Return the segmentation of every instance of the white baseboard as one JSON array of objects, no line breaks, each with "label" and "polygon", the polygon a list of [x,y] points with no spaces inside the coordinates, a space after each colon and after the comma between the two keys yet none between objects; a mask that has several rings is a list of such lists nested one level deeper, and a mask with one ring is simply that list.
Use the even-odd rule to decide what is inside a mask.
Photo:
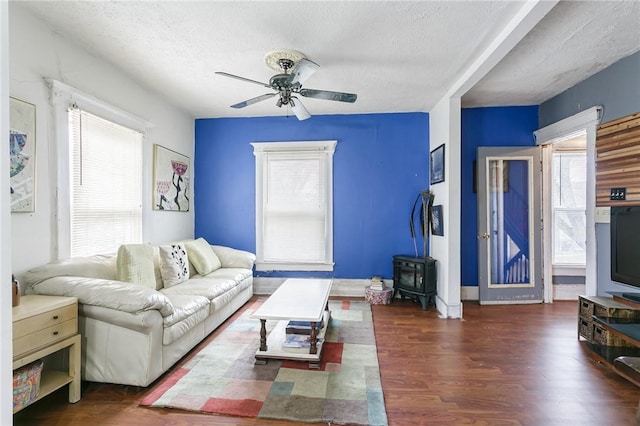
[{"label": "white baseboard", "polygon": [[479,287],[477,286],[461,286],[460,295],[461,293],[461,300],[468,300],[475,301],[479,300]]},{"label": "white baseboard", "polygon": [[[337,297],[364,297],[365,289],[370,283],[370,279],[346,279],[334,278],[330,296]],[[261,295],[267,295],[271,294],[283,283],[286,278],[258,277],[254,277],[253,281],[254,289],[254,294]],[[392,287],[392,283],[391,280],[384,280],[385,286]]]},{"label": "white baseboard", "polygon": [[[360,297],[364,298],[365,287],[370,284],[370,279],[346,279],[334,278],[330,296],[337,297]],[[271,294],[283,283],[286,278],[282,277],[277,278],[269,277],[254,277],[253,282],[254,290],[254,294],[259,295],[267,295]],[[441,317],[446,318],[462,318],[463,305],[450,306],[445,304],[443,300],[436,296],[436,307]],[[461,286],[461,300],[478,300],[478,286]],[[384,283],[388,288],[393,286],[392,280],[385,280]]]},{"label": "white baseboard", "polygon": [[560,285],[553,285],[553,300],[578,300],[578,296],[586,294],[586,288],[585,284],[564,284]]},{"label": "white baseboard", "polygon": [[[585,294],[585,284],[563,284],[561,285],[553,285],[553,300],[578,300],[578,296]],[[479,301],[479,286],[461,286],[461,300]]]},{"label": "white baseboard", "polygon": [[443,318],[450,318],[457,319],[462,318],[463,304],[461,303],[457,305],[448,305],[438,296],[436,296],[436,308],[440,317]]}]

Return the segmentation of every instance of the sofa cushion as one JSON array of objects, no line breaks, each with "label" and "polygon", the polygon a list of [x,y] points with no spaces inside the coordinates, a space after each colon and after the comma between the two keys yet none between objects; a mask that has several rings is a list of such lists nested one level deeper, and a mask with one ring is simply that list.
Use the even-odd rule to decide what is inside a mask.
[{"label": "sofa cushion", "polygon": [[239,283],[234,280],[226,278],[212,278],[196,275],[185,282],[169,288],[162,289],[161,292],[167,296],[178,295],[196,295],[205,297],[210,300],[228,291],[237,285]]},{"label": "sofa cushion", "polygon": [[117,256],[117,261],[116,276],[117,280],[136,284],[151,288],[155,290],[156,286],[153,257],[153,249],[150,245],[144,244],[129,244],[120,246]]},{"label": "sofa cushion", "polygon": [[220,260],[222,268],[238,268],[253,269],[256,258],[255,254],[246,251],[218,245],[211,245],[212,249]]},{"label": "sofa cushion", "polygon": [[164,282],[163,284],[160,268],[160,259],[159,248],[157,245],[153,245],[155,246],[152,246],[153,250],[154,262],[154,273],[156,281],[156,290],[161,290],[164,286]]},{"label": "sofa cushion", "polygon": [[134,314],[144,311],[157,310],[164,317],[173,314],[173,307],[168,297],[160,292],[143,286],[131,285],[125,282],[95,278],[58,276],[47,279],[33,285],[34,294],[75,297],[80,304],[100,306]]},{"label": "sofa cushion", "polygon": [[[238,283],[248,277],[253,275],[251,269],[237,268],[221,268],[201,278],[209,279],[213,278],[220,279],[229,279],[234,281]],[[200,277],[196,276],[195,278],[197,279]]]},{"label": "sofa cushion", "polygon": [[116,255],[114,253],[107,255],[94,255],[86,257],[64,258],[66,259],[56,260],[29,270],[23,276],[23,282],[27,287],[24,291],[31,293],[31,286],[53,277],[66,276],[107,279],[108,280],[116,280]]},{"label": "sofa cushion", "polygon": [[210,314],[213,314],[225,308],[237,294],[241,292],[252,285],[252,277],[248,277],[243,280],[239,282],[237,286],[234,287],[228,291],[215,298],[211,300],[210,305]]},{"label": "sofa cushion", "polygon": [[189,317],[204,308],[209,309],[209,300],[206,298],[201,296],[185,295],[168,295],[166,296],[171,302],[174,309],[172,314],[163,318],[163,325],[165,328],[173,325]]},{"label": "sofa cushion", "polygon": [[199,238],[196,240],[186,241],[185,245],[188,255],[190,261],[200,275],[206,275],[220,268],[221,267],[221,263],[211,246],[204,238]]},{"label": "sofa cushion", "polygon": [[210,312],[209,301],[207,298],[199,296],[171,295],[167,298],[169,298],[174,307],[174,313],[164,318],[163,324],[164,328],[163,333],[163,345],[168,345],[179,339],[206,319]]},{"label": "sofa cushion", "polygon": [[184,244],[180,243],[176,243],[168,245],[163,245],[159,247],[160,266],[160,270],[164,287],[170,287],[174,285],[179,284],[189,279],[189,262],[186,250]]}]

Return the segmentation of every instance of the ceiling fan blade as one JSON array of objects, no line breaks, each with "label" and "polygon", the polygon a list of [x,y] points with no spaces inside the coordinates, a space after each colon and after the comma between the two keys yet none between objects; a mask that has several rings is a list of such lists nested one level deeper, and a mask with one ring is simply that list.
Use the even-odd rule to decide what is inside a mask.
[{"label": "ceiling fan blade", "polygon": [[290,102],[292,111],[298,119],[300,121],[305,120],[311,117],[310,113],[308,111],[297,97],[292,97],[292,100]]},{"label": "ceiling fan blade", "polygon": [[215,75],[216,74],[236,79],[256,84],[266,87],[270,87],[268,84],[264,83],[254,80],[239,76],[231,74],[224,72],[215,72]]},{"label": "ceiling fan blade", "polygon": [[290,84],[300,83],[301,84],[317,71],[319,65],[305,58],[303,58],[298,62],[296,66],[292,71],[287,82]]},{"label": "ceiling fan blade", "polygon": [[276,93],[272,93],[270,94],[266,94],[253,98],[244,101],[230,106],[233,108],[237,108],[235,109],[243,108],[250,105],[269,99],[276,95]]},{"label": "ceiling fan blade", "polygon": [[299,93],[302,96],[313,98],[343,102],[354,103],[357,98],[357,94],[353,94],[341,92],[336,92],[323,90],[309,89],[301,89]]}]

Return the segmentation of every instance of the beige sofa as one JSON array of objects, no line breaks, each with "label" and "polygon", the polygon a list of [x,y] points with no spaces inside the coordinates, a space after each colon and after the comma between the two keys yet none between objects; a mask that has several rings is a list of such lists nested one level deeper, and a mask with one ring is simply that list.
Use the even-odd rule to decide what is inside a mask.
[{"label": "beige sofa", "polygon": [[79,327],[82,338],[82,380],[143,386],[150,384],[250,299],[253,293],[253,279],[252,272],[255,256],[249,252],[213,245],[212,249],[219,261],[219,267],[206,275],[199,274],[190,261],[187,281],[167,287],[163,283],[158,246],[154,248],[153,269],[154,284],[148,286],[117,280],[120,270],[120,254],[100,255],[56,261],[30,270],[23,278],[26,293],[77,297],[79,302]]}]

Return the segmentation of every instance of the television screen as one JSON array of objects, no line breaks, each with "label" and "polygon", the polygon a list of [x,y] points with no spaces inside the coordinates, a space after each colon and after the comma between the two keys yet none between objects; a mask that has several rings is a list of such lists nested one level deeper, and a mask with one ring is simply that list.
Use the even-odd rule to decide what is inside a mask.
[{"label": "television screen", "polygon": [[617,282],[633,286],[640,287],[640,206],[613,206],[611,210],[611,279]]}]

